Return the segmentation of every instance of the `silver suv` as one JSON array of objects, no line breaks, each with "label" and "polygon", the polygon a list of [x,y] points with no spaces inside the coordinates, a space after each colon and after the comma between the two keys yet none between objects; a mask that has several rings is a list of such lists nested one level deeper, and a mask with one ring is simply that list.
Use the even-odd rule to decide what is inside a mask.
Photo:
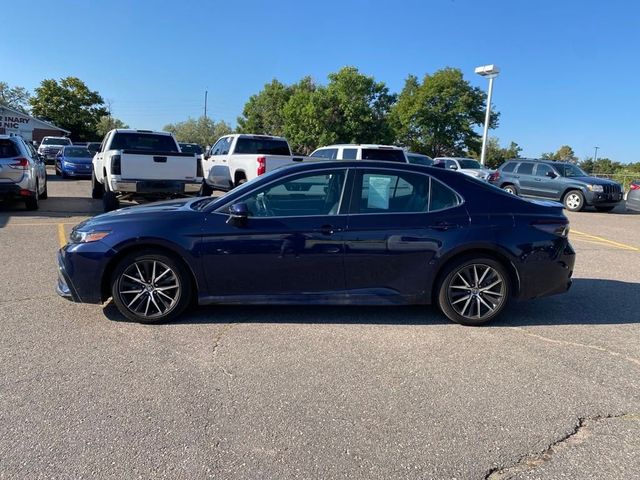
[{"label": "silver suv", "polygon": [[38,155],[34,148],[25,143],[21,137],[13,135],[0,135],[0,201],[18,199],[24,201],[27,210],[36,210],[39,206],[39,199],[47,199],[47,185],[46,168],[44,162]]}]

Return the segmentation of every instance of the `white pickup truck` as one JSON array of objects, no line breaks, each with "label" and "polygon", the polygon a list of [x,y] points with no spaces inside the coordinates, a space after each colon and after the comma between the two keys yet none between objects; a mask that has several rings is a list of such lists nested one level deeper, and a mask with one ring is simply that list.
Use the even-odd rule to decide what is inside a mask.
[{"label": "white pickup truck", "polygon": [[309,157],[293,156],[289,145],[285,138],[275,136],[244,134],[234,134],[221,137],[202,158],[204,177],[201,194],[205,196],[211,195],[213,189],[228,190],[267,172],[295,161],[303,161]]},{"label": "white pickup truck", "polygon": [[200,161],[194,153],[182,153],[173,135],[169,133],[144,130],[115,129],[107,133],[93,158],[92,187],[92,199],[102,198],[105,212],[119,208],[119,199],[141,200],[157,200],[199,193],[202,182],[202,174]]}]

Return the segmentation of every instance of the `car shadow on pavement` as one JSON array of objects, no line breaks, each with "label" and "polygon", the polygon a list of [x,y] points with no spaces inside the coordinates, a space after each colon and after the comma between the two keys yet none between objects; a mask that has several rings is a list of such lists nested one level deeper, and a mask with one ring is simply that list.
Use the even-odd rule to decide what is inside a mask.
[{"label": "car shadow on pavement", "polygon": [[[487,325],[497,327],[547,325],[625,324],[640,323],[640,316],[637,311],[637,300],[640,296],[640,284],[612,280],[592,279],[576,279],[572,288],[567,294],[524,302],[513,302],[498,320]],[[322,306],[318,305],[292,306],[273,305],[267,306],[218,305],[191,308],[174,323],[182,324],[273,323],[326,324],[377,324],[400,325],[440,325],[451,323],[433,306]],[[104,307],[104,315],[112,321],[127,321],[118,311],[112,301]]]}]

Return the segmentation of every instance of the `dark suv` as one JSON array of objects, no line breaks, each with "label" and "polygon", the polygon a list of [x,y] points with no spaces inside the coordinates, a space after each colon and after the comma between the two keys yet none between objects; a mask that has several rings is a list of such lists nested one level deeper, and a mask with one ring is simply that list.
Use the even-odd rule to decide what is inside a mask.
[{"label": "dark suv", "polygon": [[551,200],[562,202],[568,211],[579,211],[589,205],[594,206],[598,211],[607,212],[613,210],[622,199],[623,195],[621,185],[613,181],[590,176],[574,164],[547,160],[529,159],[515,159],[507,161],[495,172],[489,176],[489,182],[513,194],[528,197]]}]

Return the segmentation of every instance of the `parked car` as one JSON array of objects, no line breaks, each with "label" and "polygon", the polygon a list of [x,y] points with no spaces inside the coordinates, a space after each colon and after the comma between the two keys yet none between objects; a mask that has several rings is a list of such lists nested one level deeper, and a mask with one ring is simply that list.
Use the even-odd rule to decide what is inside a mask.
[{"label": "parked car", "polygon": [[406,156],[409,163],[423,165],[427,166],[431,166],[434,164],[434,160],[429,156],[417,153],[410,152],[406,152]]},{"label": "parked car", "polygon": [[196,155],[199,156],[203,154],[202,148],[199,144],[195,143],[179,143],[179,146],[182,153],[191,153]]},{"label": "parked car", "polygon": [[143,200],[155,200],[197,194],[202,182],[201,164],[194,154],[181,152],[173,135],[169,133],[144,130],[114,129],[107,133],[100,147],[93,158],[92,187],[92,199],[102,198],[105,212],[118,209],[120,199]]},{"label": "parked car", "polygon": [[447,157],[435,157],[434,162],[435,166],[439,166],[456,171],[481,180],[487,180],[492,171],[482,166],[477,160],[469,158]]},{"label": "parked car", "polygon": [[392,161],[406,163],[407,158],[403,149],[399,147],[386,145],[360,144],[346,144],[344,145],[331,145],[319,148],[311,153],[310,158],[314,159],[333,160],[373,160]]},{"label": "parked car", "polygon": [[40,144],[38,148],[38,153],[44,157],[45,162],[54,163],[57,156],[62,147],[73,145],[70,139],[66,137],[45,136]]},{"label": "parked car", "polygon": [[193,300],[200,304],[365,304],[370,305],[437,304],[450,320],[475,326],[496,318],[511,300],[536,298],[568,291],[576,257],[568,239],[568,222],[559,203],[527,201],[469,177],[444,169],[430,169],[409,163],[361,161],[307,162],[277,169],[245,184],[218,198],[183,199],[127,208],[91,218],[73,228],[69,243],[58,252],[59,275],[57,293],[76,302],[101,303],[112,297],[119,311],[131,321],[156,322],[176,319]]},{"label": "parked car", "polygon": [[55,172],[63,178],[79,176],[91,176],[92,172],[92,154],[86,147],[74,145],[72,146],[66,146],[62,148],[55,161]]},{"label": "parked car", "polygon": [[204,156],[202,163],[205,180],[202,185],[201,195],[208,196],[216,189],[226,191],[231,189],[268,172],[296,161],[304,161],[304,156],[294,156],[286,139],[274,136],[245,134],[235,134],[221,137]]},{"label": "parked car", "polygon": [[573,163],[534,159],[515,159],[504,162],[495,173],[490,176],[489,182],[512,194],[526,197],[553,200],[563,203],[566,209],[570,211],[581,211],[586,206],[593,206],[600,212],[610,212],[622,200],[623,196],[621,185],[613,181],[590,176]]},{"label": "parked car", "polygon": [[626,207],[627,209],[640,212],[640,180],[636,180],[630,184],[630,188],[627,194],[626,201]]},{"label": "parked car", "polygon": [[39,206],[39,199],[47,199],[47,181],[45,164],[32,147],[27,144],[20,136],[1,134],[0,139],[0,200],[4,201],[17,199],[24,201],[27,210],[37,210]]}]

